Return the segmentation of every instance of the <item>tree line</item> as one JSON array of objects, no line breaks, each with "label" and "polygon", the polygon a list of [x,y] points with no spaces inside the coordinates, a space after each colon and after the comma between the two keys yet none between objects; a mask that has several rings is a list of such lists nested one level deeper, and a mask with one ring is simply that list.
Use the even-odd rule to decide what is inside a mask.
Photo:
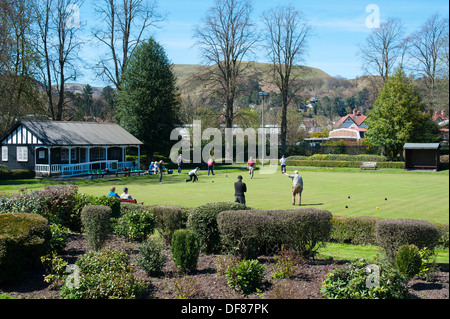
[{"label": "tree line", "polygon": [[[130,95],[132,88],[126,80],[140,84],[142,89],[150,87],[126,74],[132,57],[148,55],[161,60],[163,65],[170,65],[163,49],[149,36],[150,30],[166,18],[159,11],[157,1],[137,0],[100,0],[95,2],[95,13],[101,23],[91,31],[91,39],[95,39],[105,51],[92,66],[98,76],[110,82],[117,98],[94,103],[89,100],[89,91],[77,97],[66,91],[66,84],[79,77],[80,49],[87,41],[81,34],[82,24],[77,18],[78,10],[84,6],[84,0],[1,0],[0,5],[0,90],[1,130],[5,131],[18,117],[30,114],[38,114],[57,120],[66,120],[94,114],[100,103],[106,102],[101,109],[116,115],[121,124],[134,129],[131,106],[123,104],[130,99],[120,94],[125,89]],[[197,73],[194,80],[203,85],[205,105],[214,105],[216,109],[205,107],[202,112],[211,113],[228,127],[256,122],[256,112],[246,109],[248,97],[245,91],[251,88],[253,97],[263,98],[260,87],[244,76],[251,64],[256,58],[256,51],[265,53],[270,66],[266,71],[270,84],[278,93],[270,98],[277,106],[276,116],[281,128],[281,152],[285,150],[288,137],[289,117],[292,107],[302,103],[301,95],[310,83],[303,81],[295,70],[305,59],[313,29],[306,19],[304,14],[292,5],[279,5],[267,10],[259,18],[253,15],[254,3],[249,0],[217,0],[192,32],[202,54],[204,69]],[[371,86],[344,100],[334,96],[327,96],[316,105],[311,116],[320,115],[326,116],[341,115],[361,102],[369,109],[382,87],[399,65],[413,76],[428,111],[443,107],[448,108],[448,20],[436,14],[431,17],[413,34],[405,34],[402,22],[396,18],[390,18],[371,33],[360,51],[361,62]],[[162,126],[173,127],[183,121],[179,116],[186,101],[182,101],[171,74],[167,78],[171,105],[162,106],[158,96],[141,100],[148,105],[137,106],[140,116],[149,112],[170,114],[164,108],[172,109],[178,116],[168,116],[171,120],[145,129],[155,129],[148,136],[162,136]],[[147,66],[136,63],[133,72],[145,71]],[[159,82],[158,74],[143,79]],[[158,53],[152,55],[141,48],[146,47]],[[160,77],[165,77],[165,68]]]}]

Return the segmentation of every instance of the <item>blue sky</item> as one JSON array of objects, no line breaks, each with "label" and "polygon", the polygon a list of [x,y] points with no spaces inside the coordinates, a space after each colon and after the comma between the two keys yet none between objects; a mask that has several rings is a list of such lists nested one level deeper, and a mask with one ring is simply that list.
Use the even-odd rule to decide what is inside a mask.
[{"label": "blue sky", "polygon": [[[393,17],[399,18],[403,23],[407,34],[417,30],[431,15],[438,13],[448,18],[449,2],[445,0],[430,0],[426,1],[404,0],[317,0],[313,1],[297,0],[253,0],[254,8],[253,17],[257,24],[263,12],[280,4],[290,4],[303,13],[313,29],[313,36],[309,41],[309,51],[303,64],[320,69],[332,76],[338,75],[351,79],[362,75],[361,62],[357,55],[358,50],[372,30],[366,26],[366,20],[374,11],[365,12],[367,7],[372,4],[379,8],[381,22]],[[194,46],[193,27],[200,22],[206,15],[207,10],[214,4],[215,0],[198,0],[194,1],[180,0],[158,0],[160,12],[167,14],[167,19],[156,28],[151,29],[151,35],[164,47],[171,62],[175,64],[201,64],[201,60],[198,49]],[[83,30],[83,37],[89,43],[80,54],[84,61],[83,75],[78,78],[77,82],[101,86],[109,84],[95,78],[90,69],[91,63],[95,62],[101,50],[90,37],[90,31],[98,21],[93,9],[92,2],[97,0],[87,0],[80,11],[80,20],[86,24]],[[267,62],[262,54],[257,58],[259,62]]]}]

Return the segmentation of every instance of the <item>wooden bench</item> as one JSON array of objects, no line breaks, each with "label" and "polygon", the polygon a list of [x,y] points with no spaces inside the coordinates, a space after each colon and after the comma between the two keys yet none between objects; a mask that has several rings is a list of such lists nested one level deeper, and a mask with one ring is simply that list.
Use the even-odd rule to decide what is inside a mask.
[{"label": "wooden bench", "polygon": [[376,170],[377,168],[377,162],[362,162],[360,168],[360,170],[367,169],[372,169]]},{"label": "wooden bench", "polygon": [[139,204],[143,204],[143,202],[137,203],[137,200],[135,199],[122,199],[121,197],[120,202],[129,203]]}]

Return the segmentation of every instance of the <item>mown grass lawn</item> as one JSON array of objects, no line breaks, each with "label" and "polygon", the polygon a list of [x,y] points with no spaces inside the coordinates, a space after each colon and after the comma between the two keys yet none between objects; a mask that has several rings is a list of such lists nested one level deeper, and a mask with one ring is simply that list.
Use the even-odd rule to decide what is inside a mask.
[{"label": "mown grass lawn", "polygon": [[[303,206],[329,210],[334,216],[373,216],[385,218],[410,218],[445,224],[449,223],[449,171],[435,173],[419,172],[406,172],[399,170],[361,171],[357,169],[323,169],[299,167],[287,169],[290,174],[297,168],[304,179]],[[164,175],[162,184],[158,184],[158,176],[150,175],[115,178],[111,177],[88,179],[66,183],[74,183],[79,187],[79,192],[99,196],[108,194],[110,186],[115,186],[119,195],[125,186],[129,188],[129,193],[140,202],[147,204],[174,205],[193,207],[212,202],[234,201],[234,183],[239,175],[243,176],[248,188],[246,197],[248,206],[260,209],[291,209],[291,179],[283,175],[279,171],[275,174],[265,175],[257,171],[251,180],[246,170],[228,168],[217,170],[215,176],[208,176],[206,171],[200,171],[199,181],[195,183],[185,183],[188,171],[186,170],[180,175]],[[320,250],[320,257],[352,260],[356,258],[372,259],[378,252],[378,246],[352,245],[328,243],[326,247]],[[33,189],[43,188],[45,184],[62,183],[48,180],[33,180],[29,181],[0,181],[0,192],[16,192],[22,187]],[[438,250],[436,262],[449,264],[448,250]]]},{"label": "mown grass lawn", "polygon": [[[329,210],[334,216],[373,216],[385,218],[410,218],[445,224],[449,222],[449,175],[447,171],[437,173],[405,172],[401,170],[360,171],[356,169],[324,169],[298,168],[304,180],[304,190],[301,203],[305,207],[312,207]],[[291,179],[278,172],[274,174],[264,175],[257,170],[252,180],[246,170],[232,169],[216,170],[216,176],[208,176],[206,171],[200,171],[199,181],[195,183],[185,183],[184,180],[187,176],[187,170],[180,175],[164,175],[162,184],[158,184],[158,176],[151,175],[115,178],[99,178],[74,182],[79,186],[79,192],[99,196],[108,194],[110,186],[115,186],[119,195],[125,186],[129,188],[129,193],[140,202],[147,204],[176,205],[193,207],[212,202],[234,201],[234,184],[239,174],[243,176],[248,190],[246,197],[248,207],[260,209],[288,209],[293,207],[291,203]],[[0,187],[0,192],[17,192],[20,187],[42,188],[44,184],[34,180],[30,183],[12,182]],[[293,167],[287,173],[292,173]]]}]

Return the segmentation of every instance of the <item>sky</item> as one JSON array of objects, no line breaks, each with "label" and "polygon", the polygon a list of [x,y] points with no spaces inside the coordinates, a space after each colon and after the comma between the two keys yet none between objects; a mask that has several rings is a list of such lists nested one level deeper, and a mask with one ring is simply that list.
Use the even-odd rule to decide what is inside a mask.
[{"label": "sky", "polygon": [[[359,47],[363,45],[378,21],[382,22],[394,17],[400,19],[405,29],[405,34],[409,34],[419,29],[430,16],[437,13],[448,18],[449,4],[448,0],[429,0],[425,1],[411,0],[272,0],[253,0],[253,19],[261,27],[260,18],[263,12],[279,5],[292,5],[302,13],[312,27],[312,36],[309,40],[309,48],[302,64],[311,67],[318,68],[332,76],[340,76],[350,80],[363,75],[361,61],[358,55]],[[170,61],[174,64],[202,64],[201,56],[193,38],[193,29],[195,25],[199,25],[207,13],[208,9],[214,5],[215,0],[158,0],[160,13],[168,15],[166,20],[150,30],[150,35],[163,46]],[[81,75],[77,77],[77,82],[97,86],[104,86],[111,84],[95,76],[92,70],[92,66],[99,58],[104,49],[93,40],[91,30],[99,24],[99,19],[95,12],[93,4],[96,0],[86,0],[84,4],[80,9],[80,20],[84,26],[79,33],[86,43],[80,53],[82,60]],[[262,52],[257,58],[257,62],[268,62]]]}]

